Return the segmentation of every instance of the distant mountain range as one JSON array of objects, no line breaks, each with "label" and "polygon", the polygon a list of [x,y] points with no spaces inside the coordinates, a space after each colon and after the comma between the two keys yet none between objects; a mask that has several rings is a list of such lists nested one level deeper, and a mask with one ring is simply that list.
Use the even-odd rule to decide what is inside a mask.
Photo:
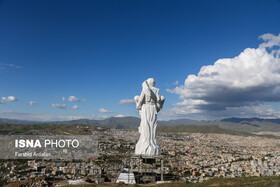
[{"label": "distant mountain range", "polygon": [[[67,124],[75,124],[92,125],[108,127],[108,128],[125,129],[137,128],[139,126],[141,119],[137,117],[128,116],[130,117],[112,117],[102,120],[98,120],[82,119],[66,121],[48,122],[40,122],[32,121],[20,120],[8,119],[0,118],[0,123],[19,124],[29,124],[46,123]],[[204,125],[210,122],[205,121],[200,121],[183,118],[184,119],[180,119],[165,121],[158,121],[158,125],[160,126],[164,126],[185,125]]]},{"label": "distant mountain range", "polygon": [[83,119],[68,121],[57,122],[55,123],[70,124],[77,124],[92,125],[101,126],[109,128],[118,129],[132,129],[138,127],[140,123],[140,118],[134,117],[112,117],[102,120],[95,120]]},{"label": "distant mountain range", "polygon": [[280,132],[280,119],[272,119],[252,118],[227,118],[225,119],[221,119],[223,120],[213,122],[212,124],[218,125],[220,127],[224,129],[239,131],[250,132],[260,132],[267,131],[276,132]]},{"label": "distant mountain range", "polygon": [[230,118],[223,119],[220,121],[227,122],[238,123],[246,121],[249,122],[269,122],[273,123],[280,124],[280,119],[269,119],[255,118],[257,117],[253,118],[237,118],[234,117]]},{"label": "distant mountain range", "polygon": [[0,123],[15,124],[30,124],[39,123],[41,122],[32,121],[24,120],[10,119],[4,118],[0,118]]},{"label": "distant mountain range", "polygon": [[[228,130],[248,132],[254,132],[267,131],[280,132],[280,119],[273,119],[251,118],[228,118],[220,120],[212,121],[201,121],[188,119],[184,118],[185,119],[180,119],[165,121],[158,121],[158,126],[184,126],[188,125],[197,126],[203,126],[214,125],[220,128]],[[108,128],[119,129],[135,129],[139,126],[140,122],[140,118],[134,117],[113,117],[102,120],[95,120],[83,119],[67,121],[51,122],[40,122],[20,120],[6,119],[0,118],[0,123],[15,124],[39,124],[37,123],[44,124],[74,124],[91,125],[100,126]]]}]

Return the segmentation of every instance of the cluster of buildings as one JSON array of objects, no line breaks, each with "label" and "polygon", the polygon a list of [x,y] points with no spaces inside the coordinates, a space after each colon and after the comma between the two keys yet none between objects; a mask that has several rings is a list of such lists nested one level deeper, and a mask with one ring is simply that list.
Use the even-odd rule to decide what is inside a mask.
[{"label": "cluster of buildings", "polygon": [[[214,177],[227,177],[256,176],[280,176],[280,139],[274,138],[270,138],[259,136],[241,136],[225,134],[186,133],[173,134],[159,133],[157,140],[161,148],[161,153],[164,157],[164,168],[165,174],[172,174],[175,176],[179,176],[180,180],[192,182],[202,182]],[[126,142],[137,142],[138,136],[136,131],[114,131],[112,137],[123,140]],[[134,149],[133,145],[130,149]]]},{"label": "cluster of buildings", "polygon": [[[163,167],[161,167],[164,180],[177,180],[193,182],[202,182],[208,180],[213,177],[229,177],[254,176],[267,176],[280,175],[280,139],[262,137],[260,136],[241,136],[221,134],[183,133],[177,134],[159,133],[157,139],[158,143],[161,147],[161,155],[163,158]],[[33,178],[42,178],[41,182],[44,183],[55,180],[77,180],[82,179],[88,182],[100,183],[103,182],[116,182],[119,175],[124,168],[129,168],[136,144],[140,134],[135,130],[107,130],[99,132],[99,139],[98,144],[99,150],[98,157],[85,160],[55,160],[24,160],[20,161],[14,160],[0,162],[0,176],[8,182],[16,182]]]}]

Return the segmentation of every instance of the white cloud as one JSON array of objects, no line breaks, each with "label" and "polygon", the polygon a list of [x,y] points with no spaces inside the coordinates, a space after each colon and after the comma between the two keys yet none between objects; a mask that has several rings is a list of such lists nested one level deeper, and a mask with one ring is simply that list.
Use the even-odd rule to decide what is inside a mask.
[{"label": "white cloud", "polygon": [[4,104],[5,102],[2,100],[0,100],[0,104]]},{"label": "white cloud", "polygon": [[263,41],[262,45],[261,43],[259,47],[261,48],[265,48],[266,47],[271,48],[275,46],[280,46],[280,32],[278,36],[272,35],[274,34],[266,33],[268,34],[264,34],[259,37],[261,39],[265,41],[264,43]]},{"label": "white cloud", "polygon": [[78,101],[80,100],[76,97],[74,96],[69,96],[67,100],[71,102]]},{"label": "white cloud", "polygon": [[179,83],[178,79],[177,81],[176,81],[172,84],[177,85],[179,84]]},{"label": "white cloud", "polygon": [[79,109],[78,105],[73,105],[72,108],[74,110],[78,110]]},{"label": "white cloud", "polygon": [[0,118],[16,119],[20,120],[24,120],[41,121],[56,121],[73,120],[89,118],[86,116],[65,116],[61,115],[45,114],[35,114],[23,112],[9,111],[0,111]]},{"label": "white cloud", "polygon": [[7,101],[10,102],[14,102],[18,100],[13,96],[8,96]]},{"label": "white cloud", "polygon": [[58,108],[62,109],[66,108],[66,104],[52,104],[53,109],[54,108]]},{"label": "white cloud", "polygon": [[108,109],[100,108],[99,111],[101,113],[112,113],[112,111],[106,110]]},{"label": "white cloud", "polygon": [[120,100],[118,104],[134,104],[135,103],[133,99],[124,99]]},{"label": "white cloud", "polygon": [[[172,90],[166,90],[172,93],[178,94],[180,98],[184,102],[174,104],[173,108],[166,111],[165,114],[177,116],[194,114],[209,115],[215,113],[216,116],[220,116],[229,114],[232,116],[242,111],[251,109],[250,116],[261,115],[265,116],[268,113],[267,106],[263,106],[265,102],[280,102],[280,60],[278,54],[280,50],[274,50],[270,53],[265,47],[274,47],[280,45],[280,35],[276,36],[269,34],[266,34],[259,37],[266,41],[256,49],[252,48],[248,48],[234,58],[220,59],[216,61],[213,65],[203,66],[197,75],[189,75],[186,79],[184,85],[179,86]],[[275,115],[279,114],[276,112],[269,112]],[[269,111],[273,110],[271,107]]]},{"label": "white cloud", "polygon": [[66,101],[67,99],[67,101],[72,102],[84,102],[87,100],[84,98],[80,99],[74,96],[70,96],[66,99],[66,97],[62,97],[62,101]]},{"label": "white cloud", "polygon": [[17,101],[17,98],[13,96],[10,96],[6,97],[2,97],[2,101],[7,102],[13,102]]},{"label": "white cloud", "polygon": [[35,101],[29,101],[29,105],[32,106],[36,105],[38,103]]},{"label": "white cloud", "polygon": [[116,115],[113,117],[120,117],[118,118],[126,117],[126,115],[118,114],[120,115]]},{"label": "white cloud", "polygon": [[[279,118],[280,116],[280,112],[276,111],[269,105],[260,105],[256,106],[250,106],[232,107],[228,107],[224,113],[222,117],[222,118],[231,117],[233,116],[230,114],[234,114],[237,116],[246,117],[251,116],[251,117],[268,118]],[[212,115],[214,115],[214,112],[212,112]]]}]

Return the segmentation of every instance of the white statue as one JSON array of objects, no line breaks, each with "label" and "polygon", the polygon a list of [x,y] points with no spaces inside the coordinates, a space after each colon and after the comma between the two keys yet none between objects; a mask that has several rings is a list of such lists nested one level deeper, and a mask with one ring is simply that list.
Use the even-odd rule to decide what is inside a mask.
[{"label": "white statue", "polygon": [[160,149],[159,145],[157,145],[156,138],[157,117],[157,113],[159,112],[163,105],[165,100],[165,98],[159,94],[159,89],[154,87],[156,81],[152,78],[148,78],[150,79],[145,80],[142,85],[142,91],[140,96],[135,96],[134,99],[136,103],[136,107],[139,111],[141,117],[141,121],[139,129],[140,136],[139,140],[136,145],[135,152],[136,155],[155,156],[159,155]]}]

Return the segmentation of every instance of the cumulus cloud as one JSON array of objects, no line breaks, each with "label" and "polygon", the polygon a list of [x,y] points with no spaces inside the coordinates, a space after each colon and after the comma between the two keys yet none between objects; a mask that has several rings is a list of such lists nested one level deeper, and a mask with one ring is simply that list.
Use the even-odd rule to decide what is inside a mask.
[{"label": "cumulus cloud", "polygon": [[259,47],[262,48],[267,48],[265,47],[271,48],[275,46],[280,46],[280,32],[278,36],[272,35],[274,34],[266,33],[268,34],[264,34],[259,37],[261,39],[265,41],[261,44],[260,45]]},{"label": "cumulus cloud", "polygon": [[243,116],[259,116],[263,115],[264,117],[268,114],[278,116],[278,112],[272,111],[273,109],[269,106],[265,105],[266,102],[280,102],[280,68],[279,49],[275,49],[269,52],[267,48],[280,46],[280,34],[276,36],[272,34],[265,34],[259,37],[265,41],[257,48],[247,48],[237,56],[233,58],[219,59],[213,65],[203,66],[197,75],[189,75],[186,79],[184,85],[178,86],[173,90],[168,89],[167,91],[173,93],[178,94],[183,101],[174,105],[172,109],[167,110],[164,114],[177,116],[193,114],[224,116],[228,114],[232,116],[237,114],[242,115],[241,112],[243,112]]},{"label": "cumulus cloud", "polygon": [[73,105],[72,108],[74,110],[78,110],[79,109],[78,105]]},{"label": "cumulus cloud", "polygon": [[55,108],[65,109],[66,108],[66,104],[52,104],[52,107]]},{"label": "cumulus cloud", "polygon": [[2,97],[2,101],[5,102],[13,102],[17,101],[17,98],[13,96],[10,96],[6,97]]},{"label": "cumulus cloud", "polygon": [[124,99],[120,100],[118,104],[134,104],[135,103],[133,99]]},{"label": "cumulus cloud", "polygon": [[74,96],[69,96],[67,100],[71,102],[78,101],[80,100],[76,97]]},{"label": "cumulus cloud", "polygon": [[18,99],[13,96],[8,96],[7,101],[9,102],[13,102],[18,101],[16,100]]},{"label": "cumulus cloud", "polygon": [[74,96],[69,96],[68,98],[64,97],[62,97],[62,101],[76,102],[84,102],[87,100],[84,98],[80,99]]},{"label": "cumulus cloud", "polygon": [[32,106],[36,105],[38,103],[35,101],[29,101],[29,105]]},{"label": "cumulus cloud", "polygon": [[113,112],[103,108],[100,108],[99,111],[101,113],[113,113]]}]

